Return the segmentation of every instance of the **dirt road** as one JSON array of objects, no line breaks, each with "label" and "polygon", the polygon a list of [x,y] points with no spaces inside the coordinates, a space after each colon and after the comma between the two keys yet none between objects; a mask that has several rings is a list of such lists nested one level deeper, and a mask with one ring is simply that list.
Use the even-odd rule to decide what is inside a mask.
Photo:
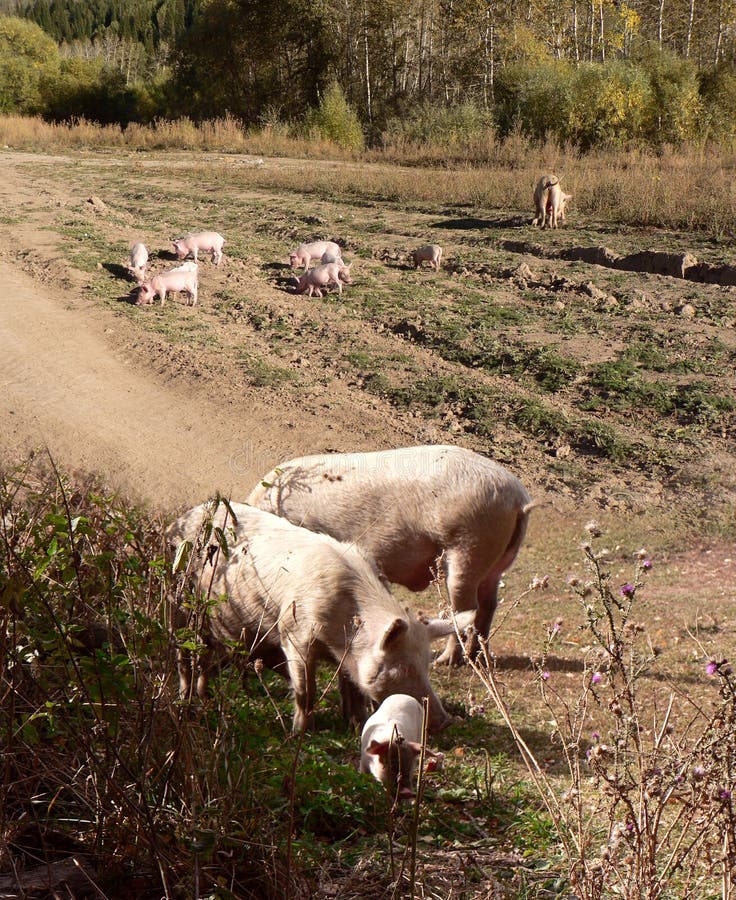
[{"label": "dirt road", "polygon": [[139,498],[167,505],[197,500],[216,489],[237,492],[268,468],[267,444],[259,459],[253,451],[251,422],[226,414],[201,396],[188,396],[172,384],[164,385],[150,372],[139,370],[113,351],[116,324],[99,311],[71,307],[7,263],[1,263],[0,276],[4,291],[0,300],[0,331],[3,335],[2,388],[0,392],[0,417],[3,421],[2,450],[5,459],[20,458],[33,449],[47,450],[62,467],[104,474],[118,487],[134,492]]},{"label": "dirt road", "polygon": [[7,261],[0,261],[0,333],[2,337],[2,362],[0,366],[0,455],[5,464],[22,460],[31,452],[49,452],[62,470],[92,472],[140,502],[165,510],[187,503],[197,503],[217,491],[240,498],[249,491],[256,479],[279,461],[330,441],[336,426],[320,417],[291,408],[285,418],[284,410],[249,395],[240,406],[231,398],[210,398],[207,386],[197,387],[191,379],[174,379],[141,364],[141,354],[123,348],[130,346],[130,326],[124,320],[69,292],[44,285]]}]

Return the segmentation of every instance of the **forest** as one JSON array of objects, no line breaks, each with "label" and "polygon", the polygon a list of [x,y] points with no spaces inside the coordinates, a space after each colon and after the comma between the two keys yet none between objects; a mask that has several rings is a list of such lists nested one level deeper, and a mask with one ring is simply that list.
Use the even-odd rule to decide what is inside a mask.
[{"label": "forest", "polygon": [[315,127],[313,114],[332,92],[342,105],[336,143],[378,146],[386,134],[429,142],[437,129],[455,129],[462,138],[483,131],[501,138],[517,131],[534,140],[550,139],[582,148],[732,140],[736,118],[736,4],[729,0],[563,0],[562,4],[539,0],[380,0],[136,0],[130,4],[119,0],[38,0],[6,2],[0,8],[0,112],[39,115],[51,121],[78,119],[121,124],[187,117],[196,122],[230,115],[248,128],[280,127],[303,133]]}]

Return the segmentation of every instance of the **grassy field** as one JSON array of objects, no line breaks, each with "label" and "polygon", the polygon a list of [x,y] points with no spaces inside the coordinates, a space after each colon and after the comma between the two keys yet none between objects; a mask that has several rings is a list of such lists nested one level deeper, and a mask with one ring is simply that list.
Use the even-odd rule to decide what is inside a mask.
[{"label": "grassy field", "polygon": [[[145,338],[146,365],[206,385],[240,412],[250,396],[268,396],[290,422],[305,409],[329,418],[331,405],[375,410],[386,418],[379,443],[456,442],[496,457],[519,475],[539,502],[526,547],[508,576],[486,665],[432,672],[435,688],[458,721],[430,743],[444,754],[443,770],[423,776],[421,802],[393,809],[377,783],[357,773],[358,739],[339,722],[339,699],[326,669],[315,734],[289,737],[291,703],[285,684],[268,673],[223,671],[205,708],[195,711],[175,700],[176,668],[170,639],[160,518],[111,496],[103,483],[86,484],[32,469],[3,480],[0,591],[4,759],[0,871],[81,857],[89,896],[190,897],[729,897],[736,867],[734,783],[736,685],[727,659],[733,644],[734,443],[736,354],[734,288],[564,261],[550,251],[604,245],[621,254],[647,249],[692,253],[710,264],[733,263],[734,209],[730,157],[542,157],[531,149],[490,168],[443,169],[368,161],[281,159],[199,152],[134,151],[29,153],[16,163],[35,188],[5,210],[0,229],[25,240],[4,254],[39,278],[80,286],[86,299],[125,323],[127,339]],[[155,269],[171,266],[170,237],[197,227],[215,228],[227,237],[223,267],[201,263],[199,306],[135,307],[120,263],[133,239],[147,242]],[[340,240],[355,283],[320,299],[293,295],[286,256],[297,243],[320,236]],[[546,168],[558,168],[575,198],[564,229],[541,232],[529,227],[533,182]],[[406,254],[428,240],[445,247],[442,272],[412,269]],[[402,600],[428,613],[445,603],[440,583],[418,597],[399,590]],[[345,450],[349,433],[333,440]]]}]

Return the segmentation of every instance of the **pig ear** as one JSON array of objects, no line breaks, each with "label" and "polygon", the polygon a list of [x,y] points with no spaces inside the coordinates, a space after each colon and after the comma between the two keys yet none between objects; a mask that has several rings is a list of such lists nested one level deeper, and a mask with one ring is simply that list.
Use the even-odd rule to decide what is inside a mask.
[{"label": "pig ear", "polygon": [[389,750],[389,741],[377,741],[373,738],[366,749],[367,754],[378,756],[380,758],[385,758]]},{"label": "pig ear", "polygon": [[404,619],[400,618],[396,618],[387,628],[380,642],[380,649],[384,650],[392,643],[407,632],[408,628],[408,622]]}]

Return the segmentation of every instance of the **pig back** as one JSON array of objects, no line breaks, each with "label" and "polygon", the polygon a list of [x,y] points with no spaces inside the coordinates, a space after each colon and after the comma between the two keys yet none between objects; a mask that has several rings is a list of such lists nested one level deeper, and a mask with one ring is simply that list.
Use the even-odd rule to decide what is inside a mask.
[{"label": "pig back", "polygon": [[460,540],[470,539],[475,542],[498,522],[499,513],[507,512],[514,523],[517,512],[531,501],[520,481],[502,466],[472,451],[444,444],[370,453],[323,455],[299,458],[283,464],[268,474],[248,497],[250,503],[302,524],[309,529],[326,532],[343,541],[357,541],[382,565],[397,545],[411,544],[414,554],[424,556]]}]

